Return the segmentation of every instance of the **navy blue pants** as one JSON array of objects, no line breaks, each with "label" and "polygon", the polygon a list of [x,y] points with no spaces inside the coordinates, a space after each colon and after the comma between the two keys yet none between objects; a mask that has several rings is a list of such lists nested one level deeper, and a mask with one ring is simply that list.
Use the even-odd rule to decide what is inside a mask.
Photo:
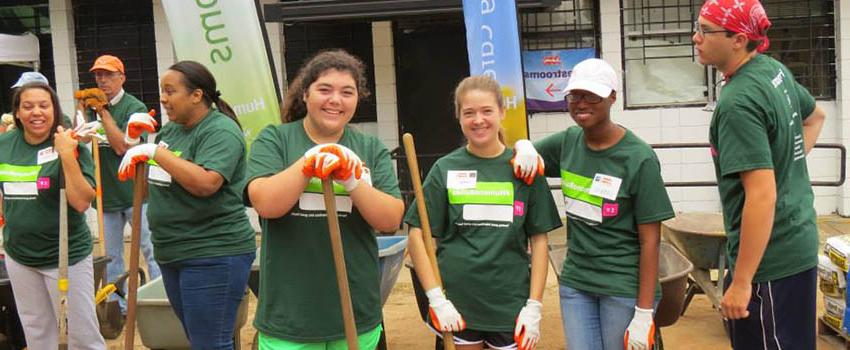
[{"label": "navy blue pants", "polygon": [[193,349],[228,350],[235,348],[232,339],[237,309],[246,291],[250,268],[256,254],[253,252],[241,255],[207,258],[191,259],[160,265],[164,285],[171,305],[182,324]]},{"label": "navy blue pants", "polygon": [[[742,350],[756,349],[809,350],[816,348],[816,327],[817,267],[784,278],[752,285],[752,295],[748,307],[749,317],[737,320],[729,320],[731,343],[733,349]],[[727,278],[727,286],[732,282]]]}]

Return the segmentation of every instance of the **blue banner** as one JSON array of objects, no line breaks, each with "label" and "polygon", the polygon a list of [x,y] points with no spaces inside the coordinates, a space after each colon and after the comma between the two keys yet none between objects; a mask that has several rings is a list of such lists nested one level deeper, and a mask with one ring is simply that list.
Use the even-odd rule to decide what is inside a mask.
[{"label": "blue banner", "polygon": [[499,82],[505,99],[506,118],[502,125],[505,130],[508,145],[512,145],[516,140],[529,138],[525,105],[525,95],[523,83],[522,65],[517,17],[515,0],[463,0],[463,5],[466,29],[467,44],[471,75],[489,75]]},{"label": "blue banner", "polygon": [[586,59],[596,57],[596,49],[592,48],[560,50],[523,51],[523,61],[527,108],[528,112],[543,112],[566,111],[567,107],[563,91],[566,86],[574,65]]}]

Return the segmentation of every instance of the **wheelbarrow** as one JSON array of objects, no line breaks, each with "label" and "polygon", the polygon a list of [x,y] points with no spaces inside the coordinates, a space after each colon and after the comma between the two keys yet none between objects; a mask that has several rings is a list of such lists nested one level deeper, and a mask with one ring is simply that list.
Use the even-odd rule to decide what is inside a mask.
[{"label": "wheelbarrow", "polygon": [[[657,331],[657,349],[663,349],[663,340],[661,336],[661,328],[673,325],[682,313],[685,301],[688,284],[688,275],[695,268],[692,263],[668,242],[662,241],[660,245],[658,274],[662,292],[662,297],[656,309],[654,320]],[[557,247],[553,250],[550,246],[549,259],[558,277],[560,277],[561,269],[567,254],[567,247]]]},{"label": "wheelbarrow", "polygon": [[[726,236],[724,228],[722,215],[718,213],[682,213],[673,218],[662,223],[662,237],[672,243],[694,265],[694,269],[691,273],[691,278],[688,282],[688,290],[682,314],[684,313],[694,295],[699,292],[704,292],[715,309],[719,310],[724,288],[724,278],[726,270]],[[716,277],[712,277],[712,271],[716,271]]]}]

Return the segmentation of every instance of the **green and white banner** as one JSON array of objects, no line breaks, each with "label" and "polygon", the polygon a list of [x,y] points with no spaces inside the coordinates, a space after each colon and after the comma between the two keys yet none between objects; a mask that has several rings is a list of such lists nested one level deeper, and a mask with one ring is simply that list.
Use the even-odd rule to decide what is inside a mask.
[{"label": "green and white banner", "polygon": [[255,0],[162,0],[178,61],[179,60],[193,60],[201,63],[209,69],[215,77],[223,99],[233,107],[243,127],[248,147],[266,125],[279,123],[280,109],[270,62],[258,14]]}]

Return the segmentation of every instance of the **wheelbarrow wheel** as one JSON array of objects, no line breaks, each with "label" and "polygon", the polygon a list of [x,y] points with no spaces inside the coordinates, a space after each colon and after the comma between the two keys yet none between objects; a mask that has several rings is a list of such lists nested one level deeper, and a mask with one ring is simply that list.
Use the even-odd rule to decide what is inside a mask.
[{"label": "wheelbarrow wheel", "polygon": [[98,305],[96,309],[98,318],[101,335],[106,339],[114,339],[118,338],[124,329],[125,317],[121,314],[119,302],[116,300],[111,301],[107,301]]}]

